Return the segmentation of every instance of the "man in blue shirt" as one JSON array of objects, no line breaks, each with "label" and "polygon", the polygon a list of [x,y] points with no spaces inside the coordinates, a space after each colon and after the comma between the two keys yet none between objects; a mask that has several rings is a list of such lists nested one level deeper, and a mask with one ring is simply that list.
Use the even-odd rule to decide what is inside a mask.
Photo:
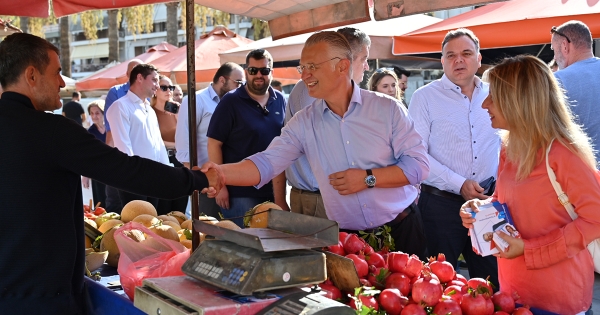
[{"label": "man in blue shirt", "polygon": [[[262,49],[256,49],[247,54],[246,61],[247,66],[246,71],[247,83],[233,92],[226,94],[215,109],[207,130],[209,160],[218,164],[238,162],[251,155],[264,150],[275,137],[280,135],[284,122],[286,101],[283,95],[271,87],[273,63],[270,53]],[[286,199],[285,175],[282,169],[279,175],[261,188],[228,186],[222,189],[216,200],[224,217],[231,219],[242,228],[243,216],[246,211],[263,202],[272,201],[284,209],[288,209]]]},{"label": "man in blue shirt", "polygon": [[[129,79],[132,69],[136,66],[143,63],[140,59],[132,59],[128,64],[126,74],[127,78],[127,82],[123,84],[113,86],[109,91],[105,100],[104,112],[107,113],[111,105],[118,99],[126,95],[130,88]],[[105,193],[106,197],[106,210],[109,212],[113,212],[120,213],[123,206],[119,194],[119,190],[111,186],[106,185]],[[114,148],[110,124],[106,115],[104,117],[106,132],[106,144]]]},{"label": "man in blue shirt", "polygon": [[[293,212],[300,213],[307,215],[327,218],[326,212],[317,182],[313,174],[306,157],[302,156],[286,170],[286,177],[292,188],[290,194],[290,207]],[[352,52],[352,70],[353,74],[352,79],[358,84],[364,79],[364,71],[369,69],[368,62],[369,50],[371,42],[369,36],[365,33],[357,29],[349,27],[345,27],[337,30],[337,32],[343,35],[349,42]],[[295,86],[290,94],[286,111],[286,124],[299,111],[312,103],[316,100],[309,95],[306,85],[301,79]]]},{"label": "man in blue shirt", "polygon": [[596,154],[596,160],[600,160],[600,113],[600,108],[597,104],[600,100],[600,58],[594,57],[592,46],[592,37],[589,27],[580,21],[569,21],[556,28],[552,28],[552,46],[559,69],[555,74],[565,91],[571,105],[571,109],[586,132],[592,139]]},{"label": "man in blue shirt", "polygon": [[417,197],[416,185],[429,175],[429,163],[422,139],[416,131],[404,108],[396,99],[359,88],[352,80],[352,52],[348,42],[340,33],[327,31],[314,34],[307,41],[302,51],[299,70],[311,96],[319,99],[295,115],[283,129],[280,137],[276,137],[266,150],[250,157],[239,163],[225,165],[205,164],[206,168],[220,168],[225,175],[227,185],[254,185],[261,187],[301,156],[306,156],[320,188],[329,219],[337,221],[341,229],[354,231],[376,229],[384,225],[389,225],[397,250],[416,254],[424,259],[425,243],[423,228],[418,209],[414,202]]}]

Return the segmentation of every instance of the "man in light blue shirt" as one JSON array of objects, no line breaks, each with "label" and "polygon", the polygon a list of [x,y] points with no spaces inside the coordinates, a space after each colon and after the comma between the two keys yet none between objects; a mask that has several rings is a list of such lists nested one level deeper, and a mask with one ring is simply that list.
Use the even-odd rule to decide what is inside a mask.
[{"label": "man in light blue shirt", "polygon": [[[290,207],[293,212],[325,218],[327,218],[323,201],[318,184],[313,174],[306,157],[302,156],[286,170],[286,178],[292,187],[290,194]],[[353,80],[358,83],[362,81],[364,76],[364,72],[370,68],[367,63],[371,41],[367,34],[355,28],[345,27],[337,30],[337,32],[343,35],[349,42],[352,52],[352,64]],[[312,103],[316,100],[308,94],[308,90],[304,81],[300,80],[295,86],[290,94],[286,111],[286,124],[299,111]]]},{"label": "man in light blue shirt", "polygon": [[238,163],[221,165],[210,163],[204,167],[219,168],[225,174],[226,184],[262,186],[302,156],[306,156],[320,188],[328,218],[337,221],[341,229],[354,231],[376,229],[384,224],[389,226],[396,245],[396,250],[417,254],[424,258],[425,243],[421,219],[414,202],[417,196],[415,185],[428,176],[429,165],[422,139],[415,130],[402,105],[395,99],[361,89],[352,81],[351,50],[347,40],[339,33],[327,31],[314,34],[308,39],[302,52],[299,69],[311,96],[320,99],[296,114],[282,130],[281,136],[275,138],[266,150]]},{"label": "man in light blue shirt", "polygon": [[[243,84],[244,78],[244,71],[241,66],[231,62],[227,62],[220,67],[215,74],[211,85],[206,88],[196,92],[196,113],[197,155],[197,165],[200,166],[209,161],[207,145],[207,131],[212,115],[220,100],[226,93],[237,88]],[[185,167],[190,168],[189,135],[188,106],[188,96],[185,96],[182,101],[182,105],[179,111],[175,137],[176,157]],[[200,211],[209,216],[219,217],[220,208],[217,204],[214,198],[209,198],[204,194],[199,194],[199,205]]]},{"label": "man in light blue shirt", "polygon": [[[552,47],[559,70],[554,74],[565,90],[573,112],[585,131],[592,139],[595,150],[600,150],[600,106],[598,106],[600,99],[600,58],[594,57],[592,49],[592,36],[588,26],[579,21],[569,21],[556,28],[552,28]],[[596,160],[600,160],[600,151],[596,151]]]}]

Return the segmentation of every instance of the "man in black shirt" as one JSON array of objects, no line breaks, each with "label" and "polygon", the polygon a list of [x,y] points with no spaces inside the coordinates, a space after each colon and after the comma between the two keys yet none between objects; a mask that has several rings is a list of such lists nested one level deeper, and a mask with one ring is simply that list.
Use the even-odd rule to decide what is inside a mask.
[{"label": "man in black shirt", "polygon": [[72,96],[72,100],[64,105],[62,115],[76,122],[80,125],[82,125],[82,123],[86,118],[85,112],[82,106],[79,102],[81,98],[81,94],[78,92],[73,92]]}]

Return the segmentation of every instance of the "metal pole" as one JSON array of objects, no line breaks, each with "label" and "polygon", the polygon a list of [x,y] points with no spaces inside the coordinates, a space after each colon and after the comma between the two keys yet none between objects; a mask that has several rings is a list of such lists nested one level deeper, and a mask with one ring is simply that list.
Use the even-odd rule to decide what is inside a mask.
[{"label": "metal pole", "polygon": [[[189,140],[189,157],[190,168],[197,166],[197,145],[196,122],[196,97],[195,90],[196,86],[195,69],[195,36],[194,13],[194,0],[186,0],[185,4],[186,16],[187,67],[188,114]],[[192,195],[191,214],[192,219],[199,219],[199,195],[198,191],[194,191]],[[199,235],[194,229],[192,224],[192,252],[199,246]]]}]

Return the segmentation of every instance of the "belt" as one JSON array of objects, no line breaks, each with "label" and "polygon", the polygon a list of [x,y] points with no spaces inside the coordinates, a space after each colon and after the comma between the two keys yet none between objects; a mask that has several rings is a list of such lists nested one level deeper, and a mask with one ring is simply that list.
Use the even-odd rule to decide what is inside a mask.
[{"label": "belt", "polygon": [[177,149],[167,149],[167,152],[168,156],[175,156],[177,151],[175,150]]},{"label": "belt", "polygon": [[298,188],[292,187],[291,190],[301,194],[307,193],[305,194],[320,194],[320,190],[318,189],[314,191],[300,189]]},{"label": "belt", "polygon": [[451,199],[457,201],[465,202],[465,199],[460,195],[459,195],[438,189],[429,185],[423,184],[421,184],[421,191],[434,195],[449,199]]},{"label": "belt", "polygon": [[[412,204],[408,206],[405,210],[400,213],[392,220],[384,224],[390,227],[397,225],[400,223],[413,212],[413,207],[417,207],[417,205],[413,202]],[[378,228],[364,230],[364,232],[368,233],[375,232],[377,231],[379,227],[376,227]]]}]

